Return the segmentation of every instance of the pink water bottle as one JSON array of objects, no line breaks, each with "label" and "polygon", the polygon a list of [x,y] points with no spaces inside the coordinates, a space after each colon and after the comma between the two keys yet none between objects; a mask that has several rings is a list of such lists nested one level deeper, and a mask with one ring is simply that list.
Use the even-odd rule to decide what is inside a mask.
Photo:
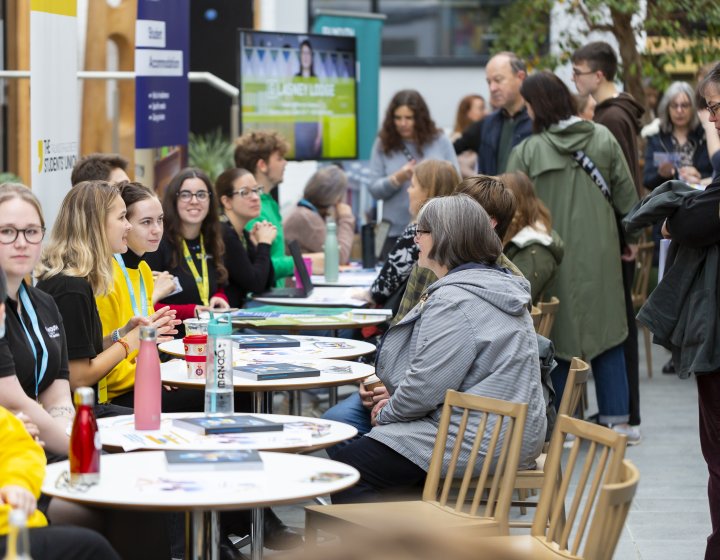
[{"label": "pink water bottle", "polygon": [[135,429],[140,430],[156,430],[160,428],[161,414],[161,394],[162,388],[159,357],[156,342],[156,328],[147,326],[140,326],[140,347],[136,362],[134,394],[134,407]]},{"label": "pink water bottle", "polygon": [[92,388],[86,387],[80,387],[75,391],[74,400],[76,411],[71,431],[69,451],[70,473],[71,483],[76,484],[82,483],[93,484],[99,482],[100,468],[100,457],[101,443],[97,424],[93,409],[94,401],[94,392]]}]

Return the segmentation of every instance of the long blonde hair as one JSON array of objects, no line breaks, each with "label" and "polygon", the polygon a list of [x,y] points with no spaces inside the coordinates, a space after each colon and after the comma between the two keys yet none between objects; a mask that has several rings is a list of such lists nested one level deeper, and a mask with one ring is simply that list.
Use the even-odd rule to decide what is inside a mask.
[{"label": "long blonde hair", "polygon": [[117,187],[106,181],[84,181],[74,186],[64,198],[47,245],[44,249],[38,271],[39,280],[50,278],[58,274],[84,278],[89,282],[95,296],[105,295],[111,291],[113,284],[112,251],[105,232],[108,212],[113,203],[120,194]]}]

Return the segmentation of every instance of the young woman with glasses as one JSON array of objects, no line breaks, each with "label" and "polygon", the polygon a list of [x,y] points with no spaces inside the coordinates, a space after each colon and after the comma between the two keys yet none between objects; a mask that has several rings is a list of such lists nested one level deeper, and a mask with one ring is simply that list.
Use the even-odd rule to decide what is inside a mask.
[{"label": "young woman with glasses", "polygon": [[231,168],[222,173],[216,181],[216,190],[227,220],[222,226],[223,239],[225,246],[225,256],[224,263],[228,273],[226,292],[229,303],[233,307],[242,307],[249,292],[263,292],[274,284],[274,271],[270,255],[270,248],[277,235],[277,228],[269,222],[264,220],[255,223],[249,233],[245,228],[249,222],[259,216],[261,209],[261,196],[264,188],[259,185],[251,172],[241,168]]},{"label": "young woman with glasses", "polygon": [[39,261],[45,232],[44,222],[39,202],[29,188],[16,184],[2,184],[0,189],[0,267],[4,271],[7,282],[7,296],[0,304],[5,303],[7,314],[4,328],[0,329],[0,405],[16,412],[21,412],[39,428],[39,438],[45,442],[47,451],[59,455],[67,455],[69,440],[66,430],[74,415],[69,382],[68,358],[62,317],[52,297],[26,283],[24,279],[31,273]]},{"label": "young woman with glasses", "polygon": [[227,279],[227,271],[223,263],[224,247],[221,233],[218,210],[211,181],[200,169],[186,168],[177,174],[167,186],[163,198],[164,223],[165,229],[158,251],[148,254],[146,260],[153,271],[166,271],[177,277],[182,290],[161,300],[177,312],[177,318],[181,320],[194,317],[197,311],[211,308],[220,310],[230,308],[222,287]]}]

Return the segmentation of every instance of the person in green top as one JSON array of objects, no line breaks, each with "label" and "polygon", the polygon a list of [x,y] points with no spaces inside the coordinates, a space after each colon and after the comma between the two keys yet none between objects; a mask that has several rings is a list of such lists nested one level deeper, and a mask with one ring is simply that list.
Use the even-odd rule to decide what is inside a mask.
[{"label": "person in green top", "polygon": [[[265,188],[261,198],[261,211],[259,216],[245,226],[249,232],[256,222],[265,220],[277,227],[277,235],[271,246],[270,253],[275,275],[278,285],[284,285],[285,278],[293,276],[294,265],[292,257],[287,255],[282,225],[282,218],[278,202],[278,186],[283,180],[287,162],[284,157],[288,150],[288,145],[284,138],[275,131],[256,130],[245,133],[237,139],[234,155],[235,167],[247,169],[253,174],[258,184]],[[313,270],[321,270],[323,265],[322,252],[303,255],[313,259]]]}]

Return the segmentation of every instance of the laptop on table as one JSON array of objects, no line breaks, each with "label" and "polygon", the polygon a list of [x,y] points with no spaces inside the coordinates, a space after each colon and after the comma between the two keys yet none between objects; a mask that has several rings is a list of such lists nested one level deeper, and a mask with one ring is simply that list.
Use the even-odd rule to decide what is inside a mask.
[{"label": "laptop on table", "polygon": [[291,241],[288,245],[289,250],[294,262],[295,269],[299,276],[300,283],[302,288],[293,287],[281,288],[273,288],[260,294],[255,294],[255,297],[292,298],[304,298],[308,297],[312,294],[314,287],[311,280],[304,263],[299,243],[296,241]]}]

